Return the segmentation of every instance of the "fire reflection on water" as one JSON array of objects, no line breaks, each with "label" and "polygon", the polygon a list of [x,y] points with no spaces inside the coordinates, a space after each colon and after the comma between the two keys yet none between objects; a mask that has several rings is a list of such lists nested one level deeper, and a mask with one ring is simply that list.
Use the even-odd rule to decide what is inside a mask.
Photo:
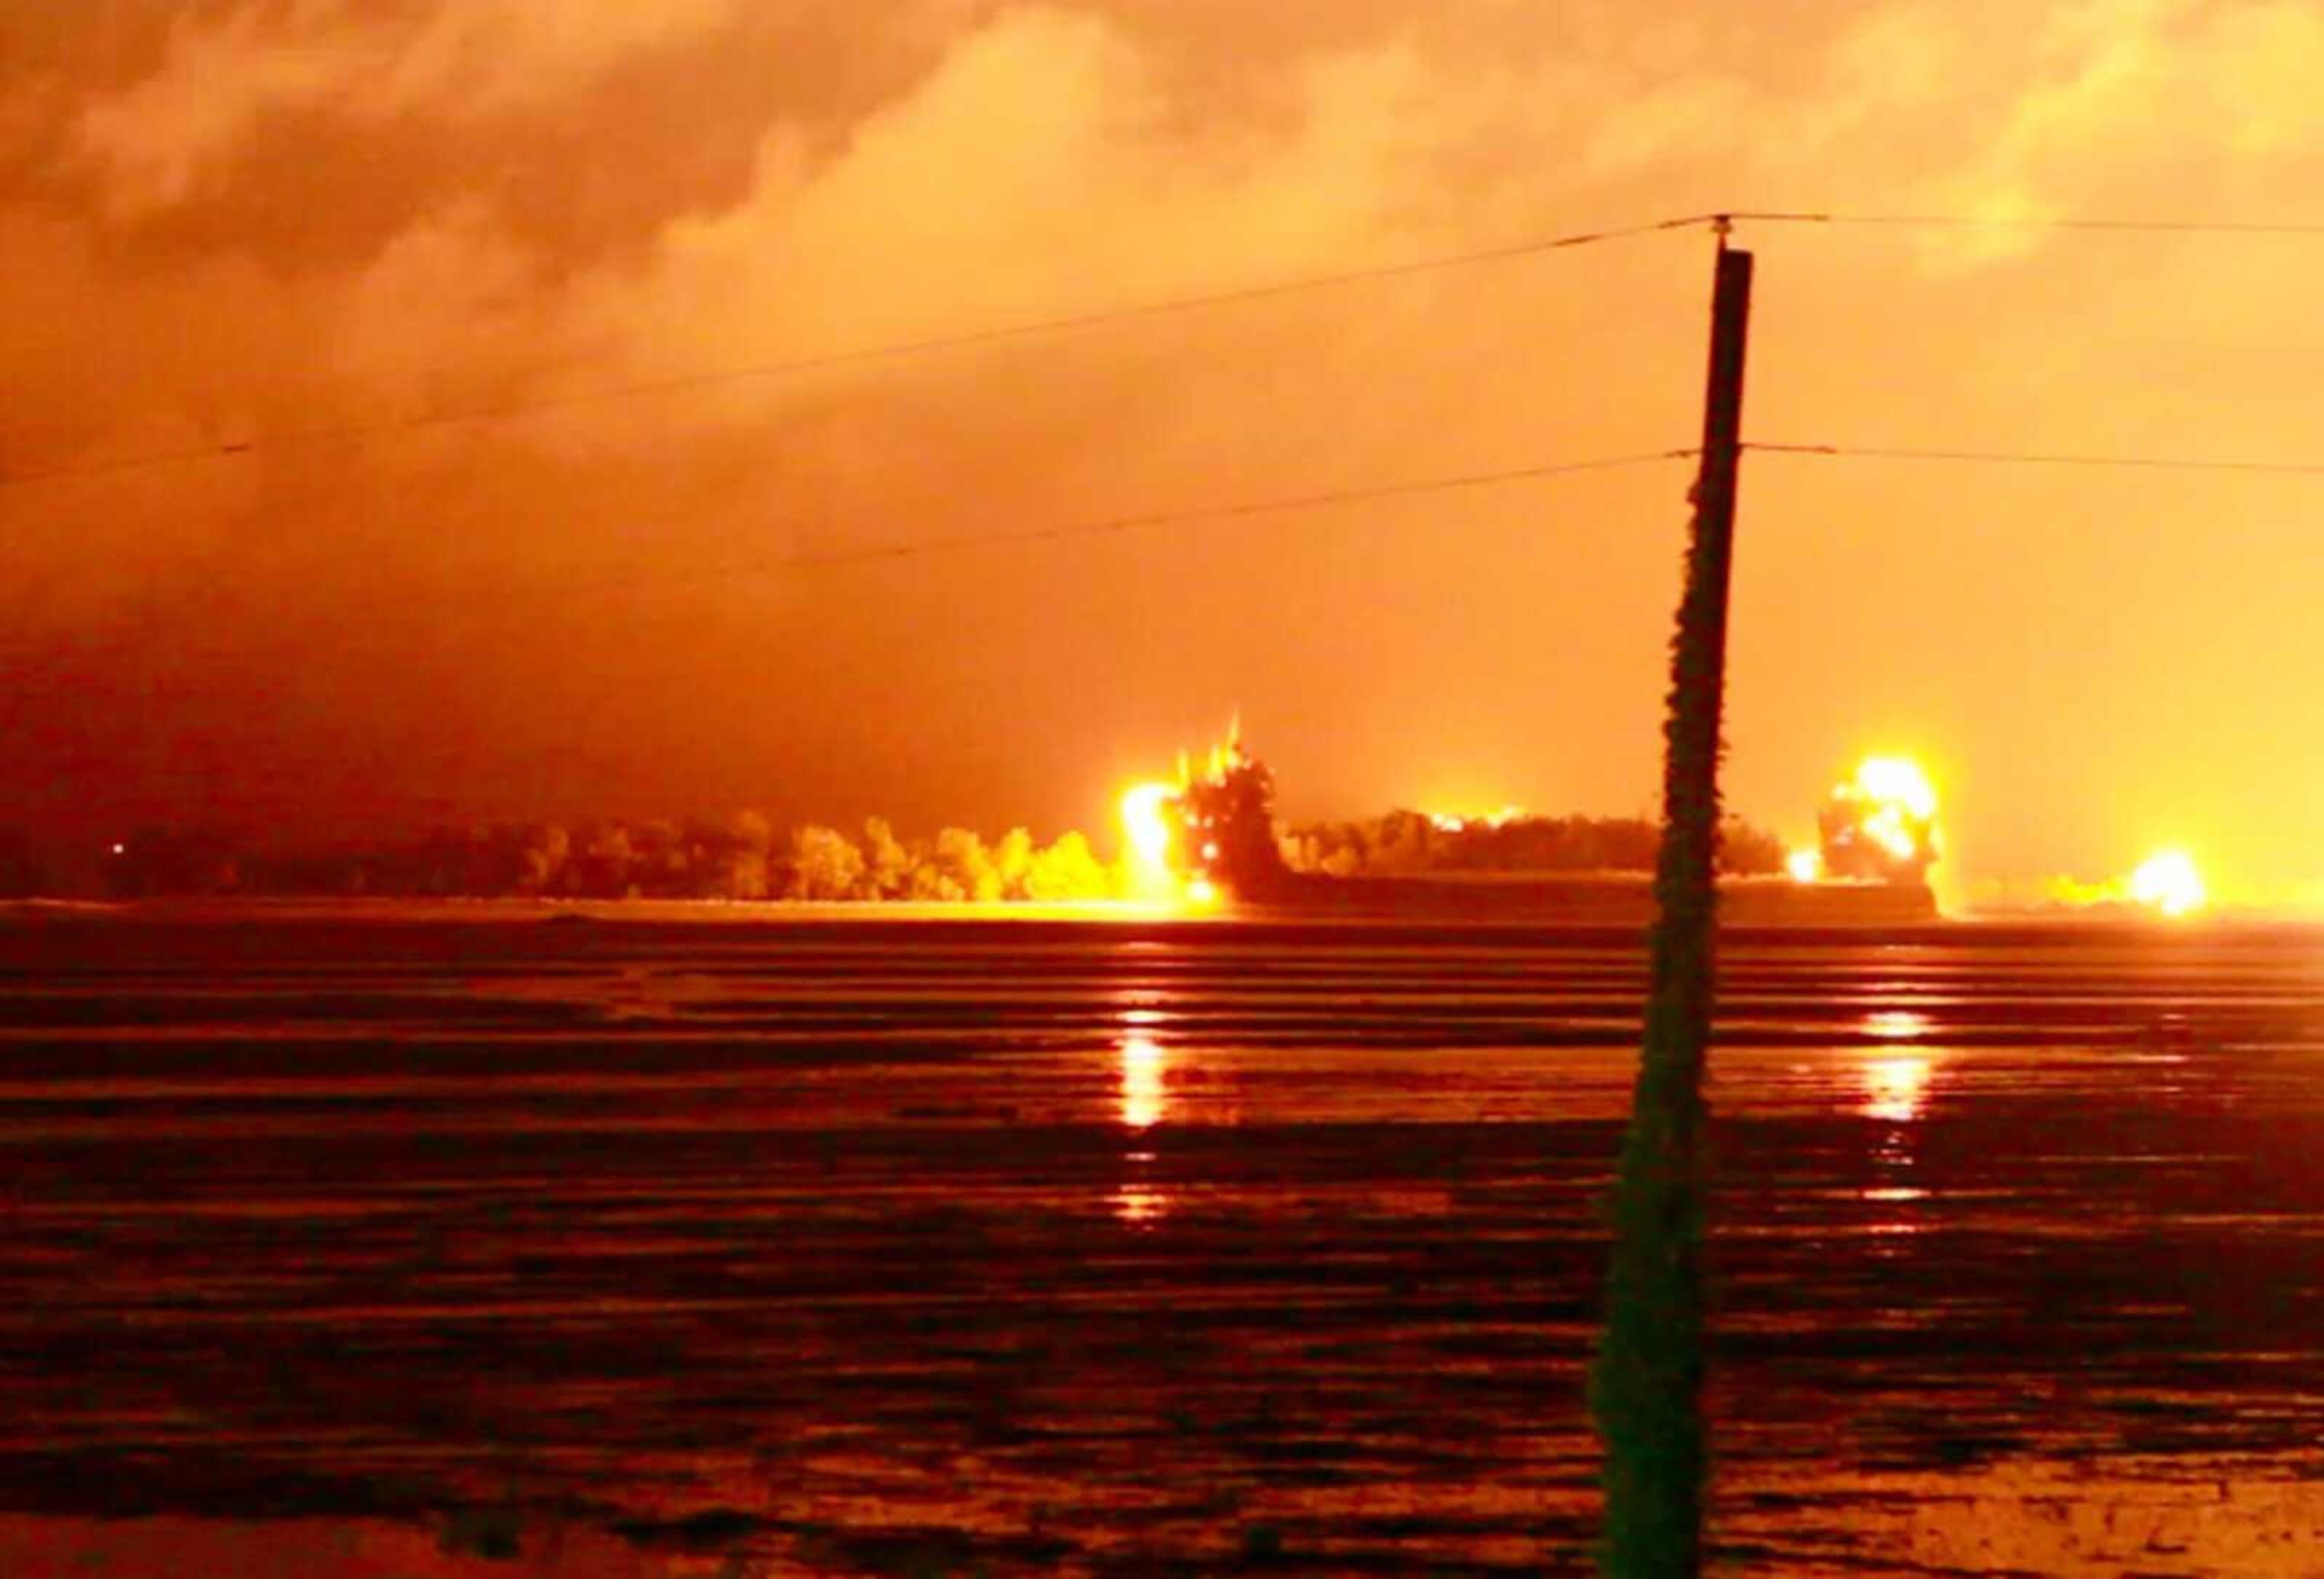
[{"label": "fire reflection on water", "polygon": [[[1868,1060],[1862,1067],[1860,1113],[1868,1117],[1900,1125],[1914,1123],[1923,1116],[1935,1060],[1924,1053],[1902,1051]],[[1934,1030],[1928,1016],[1913,1011],[1888,1010],[1868,1013],[1861,1021],[1862,1034],[1883,1044],[1906,1045],[1918,1043]]]},{"label": "fire reflection on water", "polygon": [[1927,1190],[1906,1183],[1914,1167],[1913,1130],[1926,1115],[1936,1059],[1913,1048],[1933,1030],[1927,1016],[1909,1011],[1886,1011],[1866,1015],[1861,1026],[1865,1035],[1888,1045],[1879,1056],[1868,1058],[1860,1065],[1858,1113],[1889,1127],[1876,1143],[1875,1159],[1892,1181],[1861,1190],[1861,1200],[1896,1214],[1871,1227],[1877,1235],[1912,1235],[1921,1231],[1921,1220],[1907,1209],[1927,1198]]},{"label": "fire reflection on water", "polygon": [[[1126,1028],[1118,1052],[1118,1106],[1120,1125],[1129,1136],[1141,1138],[1169,1116],[1170,1102],[1167,1087],[1168,1057],[1161,1045],[1140,1027],[1153,1023],[1160,1017],[1146,1011],[1133,1009],[1123,1015]],[[1129,1151],[1124,1159],[1130,1174],[1108,1198],[1114,1215],[1126,1225],[1148,1225],[1167,1214],[1170,1205],[1169,1193],[1146,1177],[1155,1159],[1153,1151],[1141,1148]]]},{"label": "fire reflection on water", "polygon": [[1924,1113],[1933,1064],[1927,1057],[1885,1057],[1867,1062],[1862,1070],[1863,1096],[1859,1110],[1865,1116],[1898,1124],[1912,1124]]},{"label": "fire reflection on water", "polygon": [[1117,1189],[1109,1199],[1114,1214],[1124,1224],[1141,1225],[1157,1221],[1167,1214],[1170,1203],[1167,1192],[1145,1185],[1125,1184]]},{"label": "fire reflection on water", "polygon": [[1168,1101],[1166,1086],[1167,1059],[1159,1045],[1145,1034],[1133,1033],[1124,1037],[1120,1052],[1120,1119],[1124,1129],[1140,1132],[1160,1122],[1167,1114]]}]

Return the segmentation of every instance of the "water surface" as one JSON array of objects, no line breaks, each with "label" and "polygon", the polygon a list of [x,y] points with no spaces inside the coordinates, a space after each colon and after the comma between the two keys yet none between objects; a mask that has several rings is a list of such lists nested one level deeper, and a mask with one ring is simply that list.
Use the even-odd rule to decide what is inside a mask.
[{"label": "water surface", "polygon": [[[0,1572],[495,1573],[497,1552],[540,1574],[1206,1574],[1244,1564],[1314,1573],[1582,1573],[1596,1499],[1581,1392],[1606,1249],[1599,1212],[1634,1063],[1644,953],[1628,933],[1360,925],[835,921],[729,924],[247,918],[27,922],[0,933]],[[1718,1534],[1730,1574],[2323,1573],[2324,934],[2291,930],[1960,928],[1892,936],[1771,931],[1729,939],[1715,1065]]]}]

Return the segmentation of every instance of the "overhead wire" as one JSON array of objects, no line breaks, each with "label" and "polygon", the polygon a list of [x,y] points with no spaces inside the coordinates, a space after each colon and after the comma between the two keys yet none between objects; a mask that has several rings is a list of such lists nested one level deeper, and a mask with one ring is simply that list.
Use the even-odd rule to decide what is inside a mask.
[{"label": "overhead wire", "polygon": [[1300,512],[1639,466],[1698,456],[1698,449],[1676,448],[1544,464],[1230,503],[1094,519],[1074,522],[790,556],[771,564],[770,569],[813,570],[985,548],[1116,534],[1167,527]]},{"label": "overhead wire", "polygon": [[[1581,248],[1628,238],[1749,223],[1811,226],[2044,229],[2059,231],[2324,236],[2324,224],[1796,209],[1737,209],[1691,214],[1629,225],[1568,232],[1513,244],[794,358],[747,364],[371,423],[300,430],[31,471],[0,472],[0,491],[60,480],[240,457],[286,448],[346,443],[420,430],[486,425],[553,411],[1082,331],[1203,309]],[[1683,458],[1700,452],[1672,450],[1356,489],[791,557],[770,568],[815,569],[1001,545],[1110,534],[1181,523],[1293,511]],[[2106,456],[1902,447],[1753,442],[1744,448],[1769,454],[1868,459],[2324,476],[2324,464],[2146,456]]]},{"label": "overhead wire", "polygon": [[488,425],[552,411],[973,348],[1035,337],[1075,333],[1156,318],[1571,250],[1612,242],[1711,226],[1717,217],[1706,213],[1555,235],[1517,243],[1033,320],[798,357],[740,365],[382,421],[300,430],[13,473],[0,470],[0,491],[54,481],[226,459],[281,449],[346,443],[420,430]]},{"label": "overhead wire", "polygon": [[1746,451],[1775,455],[1932,463],[1961,463],[2089,468],[2129,469],[2324,476],[2324,464],[2220,457],[2124,455],[1853,445],[1747,441],[1742,447]]},{"label": "overhead wire", "polygon": [[2324,237],[2324,222],[2225,221],[2104,217],[1987,216],[1921,212],[1868,212],[1800,210],[1738,210],[1716,217],[1736,224],[1753,223],[1810,226],[1966,229],[1979,228],[2046,230],[2092,233],[2216,235],[2232,236]]},{"label": "overhead wire", "polygon": [[1594,473],[1606,473],[1699,457],[1697,448],[1673,448],[1563,461],[1172,510],[822,552],[655,566],[650,574],[641,576],[634,568],[614,568],[603,577],[558,577],[562,596],[589,597],[631,590],[649,581],[657,589],[703,582],[736,582],[1020,544],[1110,535],[1342,506]]}]

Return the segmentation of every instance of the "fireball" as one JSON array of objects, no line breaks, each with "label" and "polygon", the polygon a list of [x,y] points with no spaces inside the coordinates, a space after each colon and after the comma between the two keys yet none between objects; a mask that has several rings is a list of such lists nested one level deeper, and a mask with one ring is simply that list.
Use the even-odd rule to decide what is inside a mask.
[{"label": "fireball", "polygon": [[1123,792],[1118,808],[1126,839],[1120,887],[1131,899],[1196,910],[1243,898],[1283,870],[1271,815],[1272,779],[1264,767],[1242,751],[1238,723],[1226,740],[1200,759],[1180,753],[1176,780],[1139,782]]},{"label": "fireball", "polygon": [[2181,918],[2202,909],[2208,901],[2208,890],[2191,857],[2181,850],[2167,850],[2152,856],[2133,873],[2128,886],[2132,900],[2171,919]]},{"label": "fireball", "polygon": [[1862,832],[1899,862],[1912,862],[1923,853],[1923,833],[1934,817],[1937,801],[1933,787],[1918,764],[1902,758],[1873,757],[1861,763],[1851,783],[1841,788],[1840,798],[1856,799],[1867,808],[1858,823]]},{"label": "fireball", "polygon": [[1136,785],[1124,793],[1120,803],[1120,815],[1130,846],[1135,871],[1142,885],[1167,886],[1171,882],[1170,847],[1173,836],[1169,808],[1177,799],[1178,788],[1167,783],[1148,782]]},{"label": "fireball", "polygon": [[1916,762],[1903,757],[1877,756],[1865,759],[1851,778],[1836,787],[1821,819],[1820,871],[1836,877],[1917,882],[1941,852],[1937,825],[1938,796],[1927,774]]},{"label": "fireball", "polygon": [[1794,882],[1801,883],[1813,883],[1823,876],[1823,858],[1819,849],[1803,847],[1791,850],[1786,856],[1785,868]]},{"label": "fireball", "polygon": [[1938,802],[1934,788],[1921,766],[1907,758],[1871,757],[1859,765],[1852,784],[1858,797],[1870,801],[1899,807],[1915,819],[1925,820],[1934,816]]}]

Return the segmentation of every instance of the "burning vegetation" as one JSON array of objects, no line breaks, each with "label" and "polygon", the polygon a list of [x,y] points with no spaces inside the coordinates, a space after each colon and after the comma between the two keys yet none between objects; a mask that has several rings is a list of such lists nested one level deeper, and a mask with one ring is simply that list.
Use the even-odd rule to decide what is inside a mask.
[{"label": "burning vegetation", "polygon": [[2100,883],[2085,883],[2065,877],[2050,882],[2046,896],[2049,902],[2074,910],[2137,908],[2168,919],[2182,919],[2206,910],[2211,902],[2208,886],[2192,857],[2181,849],[2167,849],[2151,855],[2128,875]]}]

